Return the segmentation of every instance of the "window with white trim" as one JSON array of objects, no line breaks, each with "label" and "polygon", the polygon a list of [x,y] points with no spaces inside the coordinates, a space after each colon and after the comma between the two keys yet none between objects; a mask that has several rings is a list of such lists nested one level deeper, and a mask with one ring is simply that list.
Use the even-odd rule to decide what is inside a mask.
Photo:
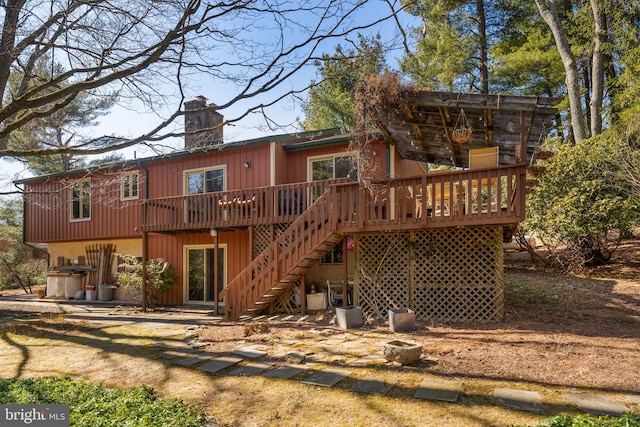
[{"label": "window with white trim", "polygon": [[348,155],[337,155],[328,157],[313,159],[310,162],[310,180],[313,181],[328,180],[342,178],[350,178],[354,181],[358,181],[358,173],[357,168],[352,163],[352,156]]},{"label": "window with white trim", "polygon": [[197,194],[224,191],[225,189],[225,171],[224,167],[219,167],[205,170],[189,171],[185,171],[185,194]]},{"label": "window with white trim", "polygon": [[84,179],[75,182],[71,185],[70,192],[71,214],[71,221],[89,220],[91,212],[91,179]]},{"label": "window with white trim", "polygon": [[121,200],[139,199],[139,173],[136,171],[132,171],[130,172],[125,172],[121,174]]},{"label": "window with white trim", "polygon": [[[318,181],[342,178],[349,178],[354,181],[358,181],[358,173],[357,168],[353,163],[353,156],[349,155],[336,155],[310,159],[310,181]],[[343,246],[340,244],[335,247],[325,255],[321,261],[324,264],[342,264],[344,260]],[[321,194],[312,194],[314,201]]]}]

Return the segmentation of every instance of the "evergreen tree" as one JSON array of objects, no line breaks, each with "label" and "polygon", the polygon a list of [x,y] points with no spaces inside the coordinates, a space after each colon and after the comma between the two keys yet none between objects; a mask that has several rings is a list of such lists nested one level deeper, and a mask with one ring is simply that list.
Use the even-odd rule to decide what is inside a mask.
[{"label": "evergreen tree", "polygon": [[1,199],[0,205],[0,290],[22,287],[25,293],[32,293],[32,287],[44,283],[47,265],[46,260],[32,257],[34,248],[23,244],[23,222],[22,201],[18,199]]},{"label": "evergreen tree", "polygon": [[315,62],[321,80],[312,82],[308,100],[302,107],[306,117],[302,122],[302,127],[306,130],[316,130],[332,128],[339,128],[346,132],[355,129],[355,121],[353,92],[357,84],[370,75],[378,75],[385,69],[384,51],[381,43],[379,34],[374,37],[368,37],[358,34],[358,44],[353,43],[353,47],[347,49],[338,44],[333,55],[324,54],[322,59]]},{"label": "evergreen tree", "polygon": [[401,70],[410,76],[417,85],[431,88],[432,90],[488,93],[489,89],[487,20],[484,0],[469,1],[451,0],[423,0],[409,5],[408,12],[422,20],[423,28],[412,28],[412,33],[417,39],[415,52],[408,53],[401,62]]},{"label": "evergreen tree", "polygon": [[[29,152],[28,156],[17,156],[13,159],[26,163],[30,171],[37,175],[58,172],[86,166],[86,160],[69,152],[72,147],[92,148],[110,144],[109,138],[94,141],[84,132],[89,128],[96,125],[99,117],[108,114],[108,110],[115,104],[116,96],[111,96],[98,98],[81,92],[65,106],[48,115],[34,119],[29,122],[19,130],[10,134],[9,147],[15,151]],[[50,79],[50,75],[44,71],[45,67],[38,67],[38,71],[41,75],[41,80]],[[36,155],[39,150],[55,150],[56,154],[50,155]],[[58,65],[56,74],[63,74],[62,67]],[[12,83],[23,79],[18,76],[14,76]]]}]

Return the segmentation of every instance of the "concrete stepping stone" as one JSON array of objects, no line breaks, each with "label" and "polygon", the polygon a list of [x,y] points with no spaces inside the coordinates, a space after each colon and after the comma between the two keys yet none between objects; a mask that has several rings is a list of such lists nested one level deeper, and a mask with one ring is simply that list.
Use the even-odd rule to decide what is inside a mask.
[{"label": "concrete stepping stone", "polygon": [[[148,321],[142,321],[144,322],[139,322],[135,324],[137,328],[150,329],[166,329],[175,328],[177,325],[173,323],[160,322]],[[184,330],[181,332],[184,333]]]},{"label": "concrete stepping stone", "polygon": [[191,347],[182,340],[170,339],[164,339],[160,340],[156,340],[152,341],[152,343],[156,349],[161,350],[166,350],[182,348],[189,348]]},{"label": "concrete stepping stone", "polygon": [[433,400],[437,400],[451,402],[456,402],[459,396],[459,394],[462,388],[462,382],[425,378],[414,394],[414,398]]},{"label": "concrete stepping stone", "polygon": [[184,334],[184,330],[168,330],[170,331],[165,331],[159,332],[155,335],[158,337],[170,337],[174,336],[183,335]]},{"label": "concrete stepping stone", "polygon": [[216,373],[220,371],[243,361],[243,359],[239,357],[225,356],[223,357],[219,357],[212,360],[197,368],[199,370],[211,373]]},{"label": "concrete stepping stone", "polygon": [[332,387],[343,379],[351,375],[350,371],[334,369],[328,369],[317,372],[302,382],[304,384],[320,386],[327,387]]},{"label": "concrete stepping stone", "polygon": [[172,363],[186,367],[190,367],[199,363],[212,359],[216,355],[213,353],[204,352],[202,353],[197,353],[190,357],[177,360]]},{"label": "concrete stepping stone", "polygon": [[258,349],[254,347],[245,347],[235,350],[233,353],[241,357],[249,359],[254,359],[268,355],[267,354],[267,352]]},{"label": "concrete stepping stone", "polygon": [[380,380],[373,376],[366,376],[351,387],[350,391],[361,393],[375,394],[386,395],[391,389],[395,385],[395,381],[390,383]]},{"label": "concrete stepping stone", "polygon": [[294,366],[288,365],[284,365],[273,370],[267,372],[263,374],[263,376],[271,378],[289,379],[307,370],[307,368],[303,367]]},{"label": "concrete stepping stone", "polygon": [[538,413],[543,411],[542,398],[538,392],[529,391],[505,388],[498,388],[494,390],[494,399],[498,405],[519,410]]},{"label": "concrete stepping stone", "polygon": [[272,363],[265,363],[251,362],[239,367],[230,372],[229,375],[236,376],[251,376],[258,375],[275,365]]},{"label": "concrete stepping stone", "polygon": [[194,349],[189,347],[184,347],[186,348],[177,348],[166,351],[160,354],[160,357],[167,360],[174,359],[181,357],[185,357],[198,351]]},{"label": "concrete stepping stone", "polygon": [[327,346],[331,346],[331,347],[342,344],[342,343],[346,342],[347,338],[343,336],[339,336],[337,337],[332,337],[324,341],[319,343],[320,344]]},{"label": "concrete stepping stone", "polygon": [[612,415],[617,416],[626,412],[630,412],[629,408],[619,404],[607,396],[602,395],[598,395],[575,393],[574,393],[564,395],[570,400],[576,404],[580,409],[589,414],[604,415]]},{"label": "concrete stepping stone", "polygon": [[379,355],[368,355],[355,360],[353,363],[356,365],[385,365],[387,364],[387,360],[383,357]]},{"label": "concrete stepping stone", "polygon": [[637,405],[640,406],[640,395],[626,395],[625,397],[628,401]]},{"label": "concrete stepping stone", "polygon": [[306,354],[299,352],[290,352],[286,354],[286,359],[291,362],[300,363],[304,362],[306,358]]}]

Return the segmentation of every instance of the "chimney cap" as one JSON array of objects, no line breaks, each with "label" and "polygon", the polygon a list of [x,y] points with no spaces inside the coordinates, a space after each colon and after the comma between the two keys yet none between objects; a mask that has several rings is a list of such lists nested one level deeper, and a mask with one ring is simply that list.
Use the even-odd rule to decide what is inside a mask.
[{"label": "chimney cap", "polygon": [[202,95],[198,95],[194,97],[196,98],[195,99],[199,101],[205,106],[208,99]]}]

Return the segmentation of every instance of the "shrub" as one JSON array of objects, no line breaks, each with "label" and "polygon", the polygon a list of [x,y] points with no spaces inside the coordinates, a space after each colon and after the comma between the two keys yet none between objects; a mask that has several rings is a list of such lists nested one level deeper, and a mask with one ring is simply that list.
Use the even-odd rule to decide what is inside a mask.
[{"label": "shrub", "polygon": [[[154,292],[161,292],[170,290],[175,284],[175,279],[178,275],[168,262],[161,258],[156,258],[147,261],[146,267],[147,271],[147,305],[153,308],[159,299]],[[124,270],[116,274],[117,283],[128,289],[132,293],[135,298],[142,299],[142,265],[137,257],[130,255],[118,255],[125,261],[119,266]]]},{"label": "shrub", "polygon": [[620,241],[611,238],[614,234],[618,237],[638,224],[640,203],[628,181],[622,179],[620,173],[621,167],[619,154],[624,141],[609,135],[602,135],[574,145],[558,145],[556,155],[546,161],[546,171],[527,200],[527,218],[521,227],[528,233],[533,233],[551,250],[562,247],[565,252],[555,252],[555,259],[569,269],[608,262]]},{"label": "shrub", "polygon": [[567,415],[560,415],[549,418],[536,427],[640,427],[640,415],[630,414],[623,414],[622,416],[616,417],[605,415],[581,415],[574,417]]},{"label": "shrub", "polygon": [[77,427],[83,426],[100,427],[124,427],[128,426],[145,427],[167,426],[178,427],[200,427],[206,422],[205,415],[201,410],[178,399],[163,399],[158,397],[154,389],[144,386],[131,390],[107,389],[101,384],[95,384],[58,377],[48,377],[44,378],[20,380],[16,379],[0,379],[0,404],[69,404],[70,414],[70,425]]}]

